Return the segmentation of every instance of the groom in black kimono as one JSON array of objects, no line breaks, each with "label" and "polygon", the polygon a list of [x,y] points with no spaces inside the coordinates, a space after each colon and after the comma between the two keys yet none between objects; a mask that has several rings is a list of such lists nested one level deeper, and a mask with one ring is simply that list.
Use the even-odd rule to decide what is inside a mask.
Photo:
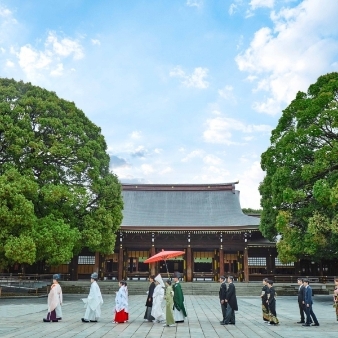
[{"label": "groom in black kimono", "polygon": [[226,298],[227,308],[226,313],[226,317],[224,321],[221,325],[226,325],[231,324],[235,325],[235,311],[238,311],[238,308],[236,294],[235,286],[233,282],[234,281],[234,277],[229,275],[228,280],[228,284],[229,282]]},{"label": "groom in black kimono", "polygon": [[226,282],[226,278],[223,276],[221,276],[219,280],[220,284],[219,296],[222,313],[223,318],[221,322],[220,320],[221,325],[225,320],[226,316],[227,303],[226,300],[227,289]]}]

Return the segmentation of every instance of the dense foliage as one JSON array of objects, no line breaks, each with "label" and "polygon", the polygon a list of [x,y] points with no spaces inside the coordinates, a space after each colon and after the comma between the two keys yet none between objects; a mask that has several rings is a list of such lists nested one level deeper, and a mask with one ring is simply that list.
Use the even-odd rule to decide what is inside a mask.
[{"label": "dense foliage", "polygon": [[253,214],[251,215],[260,215],[262,213],[262,209],[245,208],[242,208],[242,212],[245,214],[249,215]]},{"label": "dense foliage", "polygon": [[272,132],[271,139],[271,145],[261,156],[261,167],[267,173],[260,187],[262,211],[260,229],[264,235],[271,240],[280,234],[280,239],[277,244],[280,259],[285,262],[294,261],[299,258],[310,257],[315,260],[338,257],[338,73],[330,73],[319,78],[316,83],[310,86],[307,93],[299,92],[289,106],[284,110],[277,126]]},{"label": "dense foliage", "polygon": [[116,176],[109,171],[109,157],[106,151],[106,144],[99,128],[95,125],[72,103],[58,98],[56,94],[30,84],[7,79],[0,79],[0,268],[15,263],[32,263],[43,260],[50,264],[66,263],[84,247],[103,253],[112,253],[115,242],[115,233],[122,220],[122,209],[121,186]]}]

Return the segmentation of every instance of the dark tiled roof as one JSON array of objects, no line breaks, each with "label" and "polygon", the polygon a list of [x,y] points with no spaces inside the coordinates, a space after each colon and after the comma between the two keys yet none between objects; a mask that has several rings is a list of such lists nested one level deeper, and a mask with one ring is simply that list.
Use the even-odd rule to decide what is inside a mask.
[{"label": "dark tiled roof", "polygon": [[258,227],[260,220],[256,217],[251,217],[244,214],[242,212],[239,200],[239,191],[234,190],[186,191],[176,191],[146,190],[136,189],[134,190],[123,190],[124,207],[122,227],[131,226],[146,226],[166,227],[171,226],[194,227],[217,227],[236,226],[240,227],[249,226]]}]

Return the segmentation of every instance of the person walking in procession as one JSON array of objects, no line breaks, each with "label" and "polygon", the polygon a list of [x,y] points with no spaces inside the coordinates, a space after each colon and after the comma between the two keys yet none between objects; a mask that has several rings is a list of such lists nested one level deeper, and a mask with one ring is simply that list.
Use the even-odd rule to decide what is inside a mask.
[{"label": "person walking in procession", "polygon": [[116,323],[123,323],[127,322],[129,318],[128,307],[128,294],[127,283],[123,280],[119,282],[119,289],[116,293],[114,314],[115,314],[113,322]]},{"label": "person walking in procession", "polygon": [[231,324],[235,325],[235,311],[238,311],[238,309],[236,293],[234,282],[234,277],[229,275],[228,279],[228,283],[229,283],[226,297],[225,301],[227,304],[226,317],[224,321],[221,325],[226,325]]},{"label": "person walking in procession", "polygon": [[103,303],[102,295],[101,294],[100,289],[97,283],[98,278],[98,274],[94,272],[91,276],[91,285],[89,294],[87,298],[83,299],[82,299],[85,304],[86,309],[84,317],[81,320],[86,323],[89,322],[97,322],[101,315],[101,306]]},{"label": "person walking in procession", "polygon": [[166,301],[166,324],[162,325],[171,327],[176,326],[173,314],[173,303],[174,305],[173,299],[173,295],[174,293],[171,284],[171,280],[167,280],[166,283],[165,299]]},{"label": "person walking in procession", "polygon": [[145,310],[144,320],[150,322],[152,322],[154,319],[151,315],[152,306],[153,302],[153,295],[155,287],[155,283],[154,280],[155,276],[151,275],[150,274],[149,279],[150,284],[147,294],[147,298],[145,306],[146,306],[146,312]]},{"label": "person walking in procession", "polygon": [[302,325],[305,326],[310,326],[311,321],[311,317],[314,323],[312,326],[319,326],[319,323],[313,311],[312,307],[313,303],[312,296],[312,290],[309,284],[309,280],[308,279],[304,279],[303,284],[304,282],[305,290],[305,296],[304,296],[306,315],[306,323]]},{"label": "person walking in procession", "polygon": [[57,322],[62,319],[62,312],[61,307],[63,299],[61,286],[58,282],[59,278],[59,274],[54,274],[53,277],[53,282],[51,286],[50,291],[48,295],[48,310],[47,317],[43,318],[43,322]]},{"label": "person walking in procession", "polygon": [[262,308],[263,322],[268,323],[269,323],[269,310],[267,300],[268,288],[267,284],[268,278],[264,278],[263,281],[263,285],[261,295],[262,304]]},{"label": "person walking in procession", "polygon": [[151,315],[154,319],[153,322],[156,323],[160,323],[164,322],[164,314],[162,310],[162,303],[164,296],[164,290],[165,286],[161,276],[159,273],[155,278],[155,287],[153,295],[153,302],[152,306]]},{"label": "person walking in procession", "polygon": [[268,280],[267,282],[268,288],[267,301],[269,309],[269,321],[268,325],[278,325],[279,323],[276,312],[276,294],[275,290],[273,286],[273,282],[272,280]]},{"label": "person walking in procession", "polygon": [[296,323],[300,324],[304,324],[305,322],[305,314],[304,316],[305,308],[304,306],[305,302],[305,288],[303,284],[303,278],[299,278],[298,277],[297,282],[299,286],[298,291],[298,302],[300,314],[300,321]]},{"label": "person walking in procession", "polygon": [[335,286],[333,296],[333,306],[335,309],[336,315],[336,319],[338,322],[338,278],[336,278],[335,281]]},{"label": "person walking in procession", "polygon": [[174,283],[173,288],[174,294],[173,298],[174,306],[173,308],[174,312],[174,319],[176,323],[182,323],[184,322],[184,318],[187,317],[186,308],[185,310],[184,302],[184,298],[181,286],[179,282],[181,275],[179,272],[175,272],[174,275]]},{"label": "person walking in procession", "polygon": [[226,278],[223,276],[221,276],[219,280],[220,284],[219,297],[221,307],[222,315],[223,319],[220,322],[221,324],[225,321],[226,317],[226,312],[227,306],[226,297],[227,293]]}]

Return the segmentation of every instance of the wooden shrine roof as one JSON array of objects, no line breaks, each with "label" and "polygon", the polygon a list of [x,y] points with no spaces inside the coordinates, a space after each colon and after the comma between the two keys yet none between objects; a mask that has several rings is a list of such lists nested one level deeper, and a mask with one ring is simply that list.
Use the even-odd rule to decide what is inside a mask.
[{"label": "wooden shrine roof", "polygon": [[234,188],[237,182],[220,184],[179,185],[171,184],[162,185],[148,184],[141,185],[123,184],[122,194],[124,202],[123,219],[121,226],[121,230],[137,229],[148,230],[164,229],[169,230],[187,230],[191,229],[198,230],[231,230],[258,229],[260,219],[256,217],[248,216],[242,212],[239,199],[240,192]]}]

